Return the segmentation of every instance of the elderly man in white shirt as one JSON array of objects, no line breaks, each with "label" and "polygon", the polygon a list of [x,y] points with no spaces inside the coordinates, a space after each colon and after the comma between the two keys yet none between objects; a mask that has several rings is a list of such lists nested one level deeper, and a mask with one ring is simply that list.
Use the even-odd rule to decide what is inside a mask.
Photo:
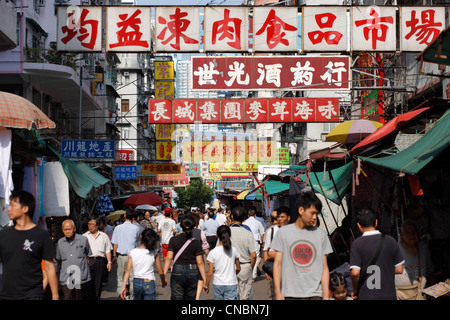
[{"label": "elderly man in white shirt", "polygon": [[257,257],[255,265],[253,269],[253,278],[256,278],[257,276],[258,267],[261,260],[261,248],[263,247],[264,235],[265,231],[263,226],[262,223],[255,218],[256,214],[256,210],[252,208],[253,209],[250,209],[248,213],[248,217],[243,224],[249,227],[259,247],[256,253],[257,253]]}]

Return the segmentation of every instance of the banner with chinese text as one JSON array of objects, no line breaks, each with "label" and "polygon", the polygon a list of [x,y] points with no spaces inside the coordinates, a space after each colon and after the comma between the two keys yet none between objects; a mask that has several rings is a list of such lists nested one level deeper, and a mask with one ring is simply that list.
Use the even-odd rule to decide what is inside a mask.
[{"label": "banner with chinese text", "polygon": [[340,114],[339,105],[339,98],[249,98],[243,99],[238,98],[234,99],[149,99],[149,123],[192,123],[196,122],[209,123],[246,123],[250,122],[269,123],[294,122],[338,122]]},{"label": "banner with chinese text", "polygon": [[[106,50],[118,52],[206,52],[299,52],[402,51],[420,52],[435,39],[446,26],[445,15],[448,7],[442,6],[403,7],[399,6],[262,6],[255,7],[241,6],[207,6],[203,7],[175,6],[156,7],[146,6],[106,6],[106,21],[102,21],[102,6],[59,6],[57,12],[57,50],[83,52],[87,51],[98,52],[102,50],[102,30],[106,30],[105,35]],[[154,38],[151,37],[151,29],[155,32]]]}]

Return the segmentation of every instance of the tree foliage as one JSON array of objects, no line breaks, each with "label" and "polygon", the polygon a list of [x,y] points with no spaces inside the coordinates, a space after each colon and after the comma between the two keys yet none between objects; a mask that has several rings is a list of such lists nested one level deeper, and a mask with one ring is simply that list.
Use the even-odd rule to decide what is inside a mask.
[{"label": "tree foliage", "polygon": [[180,187],[174,189],[177,195],[174,200],[178,208],[182,208],[186,210],[190,209],[192,207],[201,207],[207,203],[209,203],[214,193],[214,190],[208,186],[204,184],[202,179],[196,178],[190,180],[190,184],[185,188]]}]

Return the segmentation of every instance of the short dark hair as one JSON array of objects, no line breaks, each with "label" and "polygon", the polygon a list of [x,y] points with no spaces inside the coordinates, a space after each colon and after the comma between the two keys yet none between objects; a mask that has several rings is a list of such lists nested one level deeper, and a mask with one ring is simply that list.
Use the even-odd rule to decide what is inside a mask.
[{"label": "short dark hair", "polygon": [[27,215],[31,218],[32,218],[35,210],[35,204],[36,206],[35,197],[30,192],[23,190],[14,190],[11,194],[9,199],[18,202],[22,207],[27,205],[28,209]]},{"label": "short dark hair", "polygon": [[243,207],[238,206],[233,208],[231,214],[233,220],[238,222],[242,222],[247,218],[247,214]]},{"label": "short dark hair", "polygon": [[313,206],[315,207],[317,211],[321,212],[322,210],[322,203],[319,198],[315,195],[315,193],[311,191],[308,191],[303,193],[297,198],[295,206],[296,207],[296,211],[298,214],[298,209],[301,207],[305,209],[305,210]]},{"label": "short dark hair", "polygon": [[131,220],[135,218],[136,216],[135,210],[130,208],[127,208],[126,211],[125,215],[126,219]]},{"label": "short dark hair", "polygon": [[288,216],[290,215],[290,211],[288,207],[286,206],[282,206],[278,208],[275,211],[277,212],[277,216],[278,216],[282,213],[284,213]]},{"label": "short dark hair", "polygon": [[363,228],[371,227],[375,227],[375,223],[378,218],[377,214],[370,208],[363,208],[358,211],[358,212],[356,216],[356,222],[360,224]]}]

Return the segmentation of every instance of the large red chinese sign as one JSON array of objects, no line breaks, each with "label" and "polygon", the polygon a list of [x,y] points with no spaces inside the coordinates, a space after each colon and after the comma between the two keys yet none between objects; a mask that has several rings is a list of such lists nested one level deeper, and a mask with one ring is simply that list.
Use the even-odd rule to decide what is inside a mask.
[{"label": "large red chinese sign", "polygon": [[192,57],[192,90],[275,90],[283,88],[291,90],[346,90],[350,89],[350,57],[344,56],[312,57],[308,56],[245,57]]},{"label": "large red chinese sign", "polygon": [[339,122],[339,98],[248,98],[246,99],[176,99],[172,100],[156,99],[149,100],[149,123],[192,123],[196,122],[209,123],[248,123],[252,122],[265,123],[300,122]]},{"label": "large red chinese sign", "polygon": [[[152,19],[152,8],[148,6],[130,6],[106,7],[106,21],[102,21],[102,7],[88,6],[58,7],[58,33],[57,49],[64,51],[102,51],[102,30],[106,30],[106,50],[120,52],[318,52],[327,51],[338,52],[361,51],[422,51],[445,27],[445,7],[436,7],[354,6],[350,7],[343,6],[265,7],[209,7],[155,7],[155,19]],[[155,36],[151,37],[151,30],[155,31]],[[397,11],[401,13],[397,20]]]}]

